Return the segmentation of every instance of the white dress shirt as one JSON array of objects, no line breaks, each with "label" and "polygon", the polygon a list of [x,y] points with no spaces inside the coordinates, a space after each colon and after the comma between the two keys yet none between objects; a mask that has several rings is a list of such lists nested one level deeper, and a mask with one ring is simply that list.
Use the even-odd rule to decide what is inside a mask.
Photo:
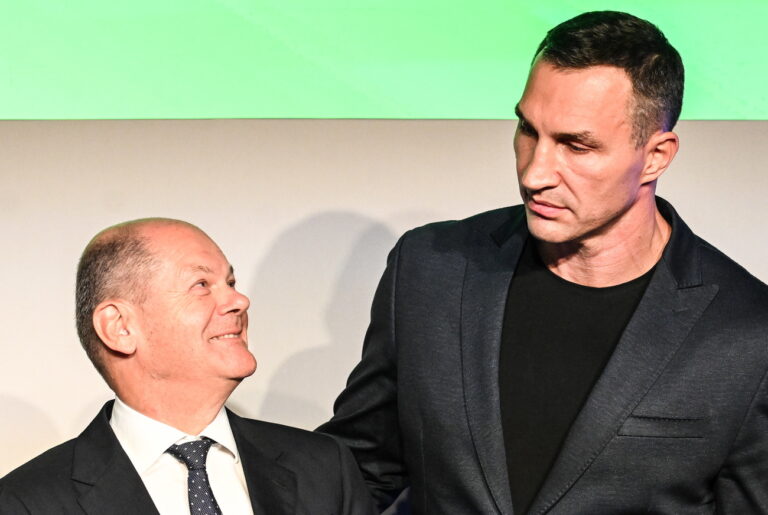
[{"label": "white dress shirt", "polygon": [[203,435],[217,442],[209,450],[206,467],[211,488],[224,515],[253,515],[242,465],[226,413],[223,407],[212,422],[198,435],[188,435],[179,430],[141,414],[118,399],[114,403],[110,424],[117,438],[139,475],[161,515],[189,515],[187,478],[188,472],[187,466],[165,451],[173,444],[179,444],[200,439]]}]

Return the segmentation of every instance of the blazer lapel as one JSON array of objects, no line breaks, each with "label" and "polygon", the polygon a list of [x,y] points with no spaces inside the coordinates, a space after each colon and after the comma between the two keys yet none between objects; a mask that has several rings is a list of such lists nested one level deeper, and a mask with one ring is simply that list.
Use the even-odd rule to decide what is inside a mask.
[{"label": "blazer lapel", "polygon": [[[81,493],[77,500],[86,513],[96,515],[107,513],[118,515],[132,515],[138,513],[150,515],[159,514],[141,480],[108,424],[112,406],[111,400],[78,438],[74,451],[72,480],[77,483],[77,490]],[[259,451],[243,430],[238,416],[228,412],[231,425],[241,459],[254,513],[276,515],[295,513],[296,497],[296,480],[293,473],[276,462],[277,456],[271,458]]]},{"label": "blazer lapel", "polygon": [[616,434],[621,425],[653,384],[718,291],[717,285],[702,285],[697,251],[691,243],[696,238],[669,207],[661,201],[662,212],[667,211],[673,227],[673,238],[658,265],[643,297],[602,374],[572,426],[555,462],[529,511],[532,515],[546,513],[569,490]]},{"label": "blazer lapel", "polygon": [[229,418],[240,456],[253,509],[255,514],[284,515],[296,513],[297,493],[297,482],[294,473],[277,463],[279,456],[268,456],[268,450],[262,451],[257,447],[258,443],[248,431],[243,431],[243,425],[239,417],[228,410]]},{"label": "blazer lapel", "polygon": [[462,296],[461,335],[462,376],[466,410],[471,439],[476,451],[487,486],[499,512],[504,514],[512,512],[500,410],[498,381],[500,344],[507,293],[512,276],[528,233],[521,229],[521,218],[517,217],[501,230],[512,233],[505,235],[495,235],[501,246],[486,234],[479,244],[475,253],[468,257]]},{"label": "blazer lapel", "polygon": [[78,502],[86,513],[93,515],[107,513],[121,515],[140,513],[145,514],[158,514],[157,510],[139,476],[109,426],[109,417],[112,407],[112,400],[106,404],[98,415],[77,439],[73,455],[73,467],[72,480],[76,482],[79,493]]}]

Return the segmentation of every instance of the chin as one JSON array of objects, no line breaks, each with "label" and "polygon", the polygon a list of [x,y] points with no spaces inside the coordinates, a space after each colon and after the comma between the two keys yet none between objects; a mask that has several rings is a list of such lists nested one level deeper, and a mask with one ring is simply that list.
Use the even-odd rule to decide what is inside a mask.
[{"label": "chin", "polygon": [[243,349],[244,351],[237,356],[233,356],[226,364],[226,376],[232,379],[240,381],[252,375],[255,371],[257,367],[257,362],[254,356],[247,350]]},{"label": "chin", "polygon": [[529,215],[527,222],[529,233],[538,241],[554,244],[559,244],[571,242],[577,239],[573,232],[567,230],[560,224],[552,220],[534,219]]},{"label": "chin", "polygon": [[250,359],[244,360],[239,371],[238,377],[241,379],[251,376],[256,371],[257,367],[257,362],[255,358],[249,352]]}]

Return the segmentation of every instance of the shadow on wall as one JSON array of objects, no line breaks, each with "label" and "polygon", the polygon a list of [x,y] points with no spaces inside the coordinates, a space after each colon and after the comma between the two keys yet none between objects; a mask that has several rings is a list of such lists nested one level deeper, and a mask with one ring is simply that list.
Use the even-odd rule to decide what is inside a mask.
[{"label": "shadow on wall", "polygon": [[49,448],[52,442],[59,442],[61,437],[54,421],[48,416],[46,412],[27,402],[20,399],[3,395],[0,399],[0,411],[3,421],[0,425],[0,441],[4,442],[2,450],[3,457],[0,461],[0,477],[45,451]]},{"label": "shadow on wall", "polygon": [[[257,356],[281,354],[289,356],[278,365],[266,362],[260,364],[264,369],[274,370],[256,418],[312,429],[330,417],[333,402],[345,384],[348,374],[359,359],[373,293],[385,266],[387,253],[395,242],[395,236],[384,224],[355,213],[345,212],[326,212],[311,217],[288,229],[279,236],[261,264],[249,292],[252,303],[249,311],[251,340]],[[239,399],[256,396],[240,391]],[[239,387],[248,390],[248,381]]]}]

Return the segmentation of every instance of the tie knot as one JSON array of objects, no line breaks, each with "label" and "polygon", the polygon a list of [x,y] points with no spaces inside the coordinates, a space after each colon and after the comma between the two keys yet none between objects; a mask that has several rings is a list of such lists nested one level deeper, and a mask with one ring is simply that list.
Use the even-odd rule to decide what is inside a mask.
[{"label": "tie knot", "polygon": [[167,452],[182,462],[191,470],[205,469],[207,454],[214,441],[204,436],[201,440],[194,441],[181,444],[173,444],[168,448]]}]

